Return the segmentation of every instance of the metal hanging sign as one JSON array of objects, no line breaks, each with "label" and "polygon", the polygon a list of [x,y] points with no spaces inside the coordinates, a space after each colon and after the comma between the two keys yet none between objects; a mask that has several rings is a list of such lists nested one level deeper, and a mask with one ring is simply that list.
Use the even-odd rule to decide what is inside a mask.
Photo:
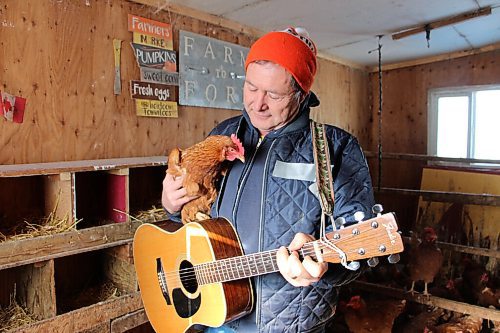
[{"label": "metal hanging sign", "polygon": [[179,53],[179,104],[184,105],[241,110],[243,109],[243,102],[244,64],[249,48],[181,30],[179,37],[180,48]]}]

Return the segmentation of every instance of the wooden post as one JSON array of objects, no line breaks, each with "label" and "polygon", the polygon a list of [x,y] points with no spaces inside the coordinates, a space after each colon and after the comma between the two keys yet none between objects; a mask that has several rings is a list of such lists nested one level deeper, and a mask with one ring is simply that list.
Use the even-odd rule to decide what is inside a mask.
[{"label": "wooden post", "polygon": [[68,218],[69,225],[75,222],[74,209],[74,195],[73,191],[74,185],[74,180],[70,172],[63,172],[59,174],[48,175],[44,177],[45,205],[45,216],[49,216],[49,214],[54,213],[54,217],[60,219]]}]

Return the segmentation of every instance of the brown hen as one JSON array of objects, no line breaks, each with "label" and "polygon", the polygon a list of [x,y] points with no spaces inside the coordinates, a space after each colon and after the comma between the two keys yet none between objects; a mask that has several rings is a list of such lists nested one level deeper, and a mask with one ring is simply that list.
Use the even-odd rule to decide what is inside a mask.
[{"label": "brown hen", "polygon": [[168,173],[175,177],[179,177],[185,175],[183,182],[183,186],[186,190],[188,196],[196,196],[197,198],[185,204],[181,210],[181,218],[183,223],[197,221],[209,218],[210,207],[214,201],[217,194],[216,183],[220,176],[226,172],[230,161],[238,159],[244,162],[244,149],[239,139],[234,134],[230,136],[216,135],[207,137],[205,140],[183,150],[175,148],[169,153],[167,174]]},{"label": "brown hen", "polygon": [[436,245],[437,236],[433,228],[427,227],[423,231],[422,239],[416,248],[411,249],[409,261],[409,271],[412,282],[410,293],[414,293],[415,281],[423,281],[425,286],[424,291],[424,295],[429,295],[428,290],[428,283],[433,282],[434,278],[438,273],[443,263],[443,255],[440,250]]},{"label": "brown hen", "polygon": [[345,304],[343,303],[340,304],[340,311],[343,312],[345,320],[350,332],[355,333],[371,332],[374,333],[391,333],[395,318],[399,316],[405,308],[406,300],[399,300],[388,298],[380,299],[366,298],[356,295],[351,298],[349,302]]},{"label": "brown hen", "polygon": [[482,322],[483,322],[482,318],[472,316],[468,315],[463,315],[457,318],[453,318],[450,322],[439,325],[432,329],[427,331],[434,333],[479,333],[482,328]]}]

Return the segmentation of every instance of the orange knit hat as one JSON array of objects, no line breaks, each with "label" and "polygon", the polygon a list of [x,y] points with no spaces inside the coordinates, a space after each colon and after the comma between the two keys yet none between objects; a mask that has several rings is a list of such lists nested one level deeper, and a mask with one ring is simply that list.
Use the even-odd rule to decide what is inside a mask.
[{"label": "orange knit hat", "polygon": [[251,48],[246,59],[245,70],[251,62],[262,60],[270,61],[280,65],[290,72],[304,91],[308,93],[312,85],[317,66],[316,61],[316,47],[304,29],[298,28],[287,28],[286,30],[267,33],[256,41]]}]

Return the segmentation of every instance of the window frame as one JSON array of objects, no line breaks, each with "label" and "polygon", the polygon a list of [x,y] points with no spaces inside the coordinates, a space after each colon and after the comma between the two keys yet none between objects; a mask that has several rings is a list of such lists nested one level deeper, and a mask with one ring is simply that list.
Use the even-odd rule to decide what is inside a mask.
[{"label": "window frame", "polygon": [[455,87],[451,87],[431,89],[428,92],[428,108],[427,131],[427,154],[433,156],[437,156],[438,113],[438,99],[442,97],[454,97],[465,96],[469,97],[468,114],[467,152],[467,156],[464,158],[473,159],[474,157],[474,147],[476,112],[475,110],[476,106],[475,94],[477,91],[494,90],[500,90],[500,84],[493,84],[489,85],[478,85]]}]

